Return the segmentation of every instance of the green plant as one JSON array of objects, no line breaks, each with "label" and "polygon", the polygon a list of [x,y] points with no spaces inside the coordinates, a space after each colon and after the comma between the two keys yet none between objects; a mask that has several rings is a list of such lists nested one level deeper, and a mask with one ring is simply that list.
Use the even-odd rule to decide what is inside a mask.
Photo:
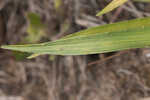
[{"label": "green plant", "polygon": [[[108,52],[122,50],[133,48],[141,48],[148,47],[150,44],[150,17],[146,18],[136,19],[128,21],[118,22],[120,23],[109,24],[92,28],[87,29],[70,35],[64,37],[64,38],[51,42],[42,43],[38,44],[18,45],[3,45],[2,48],[6,49],[22,51],[23,52],[28,52],[33,53],[35,54],[29,57],[30,58],[43,54],[63,55],[80,55],[91,54]],[[99,13],[96,15],[98,16],[102,15],[114,9],[119,6],[128,1],[129,0],[113,0],[110,4]]]}]

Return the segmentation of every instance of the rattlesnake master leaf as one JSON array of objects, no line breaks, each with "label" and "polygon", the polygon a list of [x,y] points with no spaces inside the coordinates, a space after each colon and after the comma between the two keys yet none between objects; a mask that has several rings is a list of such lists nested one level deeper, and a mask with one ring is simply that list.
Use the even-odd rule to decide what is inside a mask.
[{"label": "rattlesnake master leaf", "polygon": [[103,10],[99,12],[96,16],[100,16],[109,12],[123,4],[129,0],[114,0],[106,6]]},{"label": "rattlesnake master leaf", "polygon": [[133,48],[139,48],[148,47],[150,44],[150,17],[146,17],[148,18],[134,19],[136,20],[125,21],[117,23],[100,26],[81,31],[67,36],[61,39],[51,42],[42,43],[38,44],[16,45],[6,45],[2,46],[2,48],[11,50],[15,50],[25,52],[27,52],[39,54],[44,54],[63,55],[77,55],[94,54],[99,53],[110,52],[115,51],[128,49]]}]

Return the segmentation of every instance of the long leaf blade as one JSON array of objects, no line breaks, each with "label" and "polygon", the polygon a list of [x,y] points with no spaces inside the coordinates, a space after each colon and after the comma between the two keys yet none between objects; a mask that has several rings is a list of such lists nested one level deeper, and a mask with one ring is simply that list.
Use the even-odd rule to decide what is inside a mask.
[{"label": "long leaf blade", "polygon": [[26,52],[36,53],[41,54],[45,54],[64,55],[80,55],[91,54],[108,52],[122,50],[133,48],[141,48],[146,47],[150,45],[150,17],[145,18],[139,19],[134,20],[121,22],[113,24],[105,25],[96,27],[81,31],[71,35],[69,35],[59,40],[52,42],[43,43],[39,44],[19,45],[7,45],[1,47],[3,48],[12,50],[16,50]]},{"label": "long leaf blade", "polygon": [[100,16],[111,11],[116,8],[128,1],[129,0],[113,0],[111,3],[106,6],[103,10],[99,12],[96,16]]}]

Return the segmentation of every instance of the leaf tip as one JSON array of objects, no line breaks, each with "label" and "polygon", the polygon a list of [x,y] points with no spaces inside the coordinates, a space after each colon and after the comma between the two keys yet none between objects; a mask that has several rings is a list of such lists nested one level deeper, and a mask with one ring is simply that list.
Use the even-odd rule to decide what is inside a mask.
[{"label": "leaf tip", "polygon": [[0,48],[4,49],[8,49],[8,46],[7,45],[3,45],[1,46],[0,47]]},{"label": "leaf tip", "polygon": [[27,59],[31,59],[41,55],[42,54],[33,54],[29,56],[28,55]]}]

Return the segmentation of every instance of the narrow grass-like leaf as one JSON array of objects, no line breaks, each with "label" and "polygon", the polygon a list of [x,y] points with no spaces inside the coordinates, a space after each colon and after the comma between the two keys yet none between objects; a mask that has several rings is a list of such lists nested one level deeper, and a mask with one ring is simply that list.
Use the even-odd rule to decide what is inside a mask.
[{"label": "narrow grass-like leaf", "polygon": [[116,8],[128,1],[129,0],[113,0],[111,3],[106,6],[103,10],[99,12],[96,16],[100,16],[111,11]]},{"label": "narrow grass-like leaf", "polygon": [[34,58],[41,55],[42,54],[35,53],[33,54],[32,54],[26,58],[30,59]]},{"label": "narrow grass-like leaf", "polygon": [[150,44],[150,17],[146,17],[148,18],[144,18],[127,21],[111,24],[100,26],[81,31],[67,36],[61,39],[57,40],[53,42],[50,42],[38,44],[20,45],[7,45],[1,47],[5,49],[15,50],[40,54],[45,54],[64,55],[77,55],[94,54],[99,53],[110,52],[115,51],[128,49],[133,48],[139,48],[148,47]]}]

